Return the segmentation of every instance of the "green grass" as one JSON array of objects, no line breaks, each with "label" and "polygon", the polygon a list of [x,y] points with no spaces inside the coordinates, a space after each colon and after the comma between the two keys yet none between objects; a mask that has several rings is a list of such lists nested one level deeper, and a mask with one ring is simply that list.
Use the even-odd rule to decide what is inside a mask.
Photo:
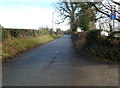
[{"label": "green grass", "polygon": [[11,58],[22,52],[34,47],[47,42],[54,39],[54,37],[50,35],[43,35],[45,36],[34,38],[29,38],[15,39],[10,39],[2,42],[2,55],[3,59],[8,58],[6,57],[11,57]]}]

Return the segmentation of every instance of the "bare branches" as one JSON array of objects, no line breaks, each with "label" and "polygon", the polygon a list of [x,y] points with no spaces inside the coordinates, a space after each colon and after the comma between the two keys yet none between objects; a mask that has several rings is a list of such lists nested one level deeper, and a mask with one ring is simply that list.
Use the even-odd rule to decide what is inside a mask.
[{"label": "bare branches", "polygon": [[111,0],[112,2],[120,6],[120,3],[113,0]]},{"label": "bare branches", "polygon": [[105,11],[100,11],[102,10],[98,8],[94,3],[90,2],[91,5],[99,12],[106,15],[107,16],[109,16],[109,14],[104,12]]},{"label": "bare branches", "polygon": [[64,15],[62,19],[62,21],[55,22],[57,23],[55,24],[60,24],[64,22],[67,18],[70,18],[70,15]]},{"label": "bare branches", "polygon": [[68,10],[68,11],[72,12],[71,11],[68,5],[68,2],[62,2],[66,4],[65,5]]},{"label": "bare branches", "polygon": [[[68,17],[70,22],[69,23],[75,23],[76,19],[76,17],[75,19],[76,15],[75,11],[76,11],[78,7],[78,3],[72,2],[59,2],[57,6],[57,8],[59,12],[61,19],[61,21],[55,23],[59,24],[62,23],[63,23]],[[72,24],[70,24],[70,25],[71,25]]]},{"label": "bare branches", "polygon": [[[93,6],[97,12],[99,12],[107,16],[108,18],[110,15],[111,10],[112,12],[112,6],[109,1],[107,1],[108,3],[108,5],[106,5],[102,3],[100,4],[102,7],[101,9],[100,6],[95,5],[93,2],[88,2],[88,4]],[[120,3],[116,2],[112,0],[111,0],[112,2],[111,3],[116,3],[114,4],[119,5]],[[120,22],[120,18],[118,17],[115,19],[119,22]],[[115,12],[119,14],[120,14],[120,12],[118,12],[115,8]]]}]

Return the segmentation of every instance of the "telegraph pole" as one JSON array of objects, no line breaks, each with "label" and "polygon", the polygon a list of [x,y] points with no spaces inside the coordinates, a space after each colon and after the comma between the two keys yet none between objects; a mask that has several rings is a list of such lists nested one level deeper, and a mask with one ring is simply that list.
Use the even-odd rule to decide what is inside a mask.
[{"label": "telegraph pole", "polygon": [[54,30],[54,13],[53,11],[52,18],[52,30]]},{"label": "telegraph pole", "polygon": [[[115,5],[113,5],[112,8],[112,16],[115,17],[113,16],[115,12]],[[115,19],[113,17],[113,32],[115,29]]]}]

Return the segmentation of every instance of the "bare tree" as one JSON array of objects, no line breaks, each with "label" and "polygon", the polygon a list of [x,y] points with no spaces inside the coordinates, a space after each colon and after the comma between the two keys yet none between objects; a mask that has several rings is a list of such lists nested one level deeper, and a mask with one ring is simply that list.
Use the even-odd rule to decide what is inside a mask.
[{"label": "bare tree", "polygon": [[59,25],[59,23],[63,23],[68,17],[69,19],[69,21],[71,28],[72,31],[76,31],[78,26],[84,27],[82,28],[85,30],[89,30],[88,25],[90,24],[90,20],[91,22],[95,21],[95,13],[93,13],[94,8],[93,10],[92,7],[92,6],[87,4],[86,2],[72,2],[69,1],[65,2],[60,2],[56,4],[57,11],[59,11],[60,16],[62,19],[62,21],[61,22],[57,22]]},{"label": "bare tree", "polygon": [[56,5],[57,11],[59,12],[60,16],[62,19],[61,23],[60,21],[56,23],[59,23],[57,24],[63,23],[68,17],[69,19],[69,21],[71,28],[72,31],[76,31],[77,27],[76,21],[77,17],[76,15],[77,15],[76,11],[77,13],[79,9],[78,8],[79,6],[78,2],[58,2]]}]

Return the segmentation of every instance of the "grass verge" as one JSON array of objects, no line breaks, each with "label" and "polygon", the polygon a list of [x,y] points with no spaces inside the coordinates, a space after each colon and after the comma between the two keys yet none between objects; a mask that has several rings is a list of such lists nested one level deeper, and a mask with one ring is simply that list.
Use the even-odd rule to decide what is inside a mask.
[{"label": "grass verge", "polygon": [[55,37],[51,35],[45,35],[40,37],[34,38],[28,38],[16,39],[18,38],[14,39],[10,39],[2,42],[2,56],[1,54],[2,58],[2,62],[7,61],[7,60],[12,58],[21,53],[22,52],[26,51],[27,50],[35,47],[39,45],[43,44],[52,40],[56,38]]}]

